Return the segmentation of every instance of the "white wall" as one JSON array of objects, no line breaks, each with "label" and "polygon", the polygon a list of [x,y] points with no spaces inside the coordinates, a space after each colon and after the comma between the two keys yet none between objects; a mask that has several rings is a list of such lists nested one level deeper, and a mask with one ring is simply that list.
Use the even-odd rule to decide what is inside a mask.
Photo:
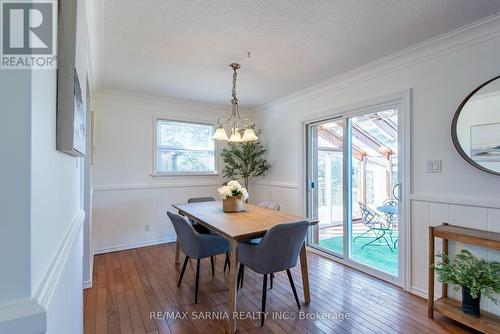
[{"label": "white wall", "polygon": [[0,277],[0,306],[22,299],[30,297],[30,266],[29,262],[30,254],[29,246],[30,202],[30,154],[29,150],[31,142],[30,120],[31,110],[30,112],[31,77],[29,71],[14,71],[0,70],[0,111],[2,118],[0,125],[0,152],[1,156],[0,191],[0,210],[2,214],[0,221],[0,263],[2,267],[2,273]]},{"label": "white wall", "polygon": [[[140,95],[127,92],[104,91],[94,96],[96,124],[96,154],[93,169],[93,234],[92,241],[95,252],[99,253],[175,240],[175,234],[166,214],[166,210],[173,210],[171,204],[186,202],[189,197],[217,196],[217,189],[222,183],[221,176],[187,176],[153,177],[153,141],[154,117],[216,124],[217,117],[229,114],[231,106],[216,106],[199,104],[151,96]],[[222,169],[220,158],[221,146],[217,144],[218,170]],[[150,232],[145,231],[145,224],[151,225]]]},{"label": "white wall", "polygon": [[[64,154],[56,150],[57,72],[53,70],[0,71],[1,92],[8,95],[1,97],[1,108],[6,122],[2,122],[2,137],[2,142],[8,145],[7,151],[2,149],[3,165],[8,166],[1,174],[9,179],[1,189],[1,202],[6,204],[7,222],[2,221],[1,242],[2,278],[0,296],[0,333],[83,333],[83,295],[82,291],[83,235],[82,229],[84,217],[82,195],[83,174],[82,159]],[[85,12],[84,1],[79,1],[79,25],[82,33],[78,38],[83,40],[84,47],[78,51],[83,59],[87,58],[88,46],[86,39]],[[3,187],[12,183],[17,183],[16,190]],[[12,209],[18,213],[10,215]],[[10,303],[1,307],[4,302]]]},{"label": "white wall", "polygon": [[[258,125],[264,129],[264,139],[273,168],[269,176],[255,183],[253,189],[253,201],[268,199],[281,203],[284,212],[299,213],[305,199],[299,198],[300,168],[303,158],[300,154],[301,139],[299,133],[300,119],[331,110],[331,116],[348,110],[350,106],[408,89],[412,89],[411,118],[411,191],[413,199],[411,228],[412,234],[411,252],[412,266],[411,279],[412,291],[423,294],[427,289],[427,243],[426,239],[429,223],[448,222],[479,229],[496,230],[500,229],[500,221],[493,212],[488,221],[486,215],[492,208],[500,208],[500,177],[485,173],[473,167],[463,160],[453,147],[450,132],[451,120],[459,104],[471,91],[484,82],[500,74],[500,19],[496,18],[489,21],[437,39],[367,66],[264,107],[258,114]],[[469,204],[450,209],[450,214],[437,220],[429,220],[428,206],[438,202]],[[443,159],[443,174],[426,174],[426,160]],[[496,252],[483,253],[493,258],[499,256]]]},{"label": "white wall", "polygon": [[[56,71],[34,71],[32,77],[32,118],[31,169],[31,281],[32,295],[45,309],[47,320],[47,333],[82,333],[82,327],[66,331],[66,321],[70,320],[76,325],[83,322],[82,304],[82,269],[83,265],[82,248],[82,219],[83,215],[82,198],[82,158],[76,158],[55,150],[56,120]],[[78,232],[73,238],[69,239],[68,235],[76,228]],[[65,251],[65,247],[69,247],[71,251]]]},{"label": "white wall", "polygon": [[35,71],[32,84],[33,89],[32,100],[33,109],[32,118],[32,144],[31,193],[32,201],[31,234],[31,277],[33,290],[37,290],[52,260],[56,255],[59,246],[68,232],[71,223],[82,208],[81,203],[81,158],[76,158],[55,150],[56,116],[56,71]]}]

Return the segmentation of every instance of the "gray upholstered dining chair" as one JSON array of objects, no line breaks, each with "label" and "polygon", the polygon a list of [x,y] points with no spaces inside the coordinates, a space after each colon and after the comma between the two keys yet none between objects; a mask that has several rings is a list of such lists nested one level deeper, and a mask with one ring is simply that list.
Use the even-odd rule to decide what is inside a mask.
[{"label": "gray upholstered dining chair", "polygon": [[[209,202],[214,201],[216,200],[212,197],[199,197],[195,198],[189,198],[187,202],[190,203]],[[210,232],[211,231],[202,225],[195,223],[197,222],[191,221],[192,224],[196,231],[203,234],[209,234]]]},{"label": "gray upholstered dining chair", "polygon": [[[258,206],[264,208],[277,211],[280,211],[280,205],[277,203],[270,201],[263,201],[259,203]],[[252,238],[254,239],[247,240],[244,242],[255,244],[257,244],[261,242],[262,238]]]},{"label": "gray upholstered dining chair", "polygon": [[270,201],[263,201],[259,203],[258,206],[261,207],[273,210],[279,211],[280,209],[280,204]]},{"label": "gray upholstered dining chair", "polygon": [[[198,232],[202,234],[210,234],[211,232],[210,230],[202,225],[195,222],[195,221],[191,220],[194,229]],[[215,201],[215,198],[211,197],[197,197],[195,198],[190,198],[188,199],[188,203],[193,203],[208,202]],[[230,263],[229,254],[226,254],[225,262],[223,271],[225,272],[228,266],[230,270]],[[215,258],[211,257],[212,268],[212,272],[214,272],[214,259]]]},{"label": "gray upholstered dining chair", "polygon": [[[266,201],[259,202],[258,206],[264,208],[277,211],[280,211],[280,204],[270,201]],[[254,238],[249,240],[245,240],[246,243],[257,244],[258,244],[262,241],[262,237],[258,238]],[[270,285],[271,289],[273,288],[273,284],[274,274],[270,274]],[[241,287],[243,284],[243,279],[241,279],[241,283],[240,281]]]},{"label": "gray upholstered dining chair", "polygon": [[[306,220],[300,222],[275,225],[266,233],[261,242],[257,245],[243,242],[238,243],[238,259],[240,263],[240,269],[237,284],[243,279],[244,268],[248,267],[252,270],[263,275],[262,310],[263,315],[266,307],[267,283],[267,276],[277,272],[286,270],[297,305],[300,311],[300,304],[297,293],[290,270],[297,265],[298,256],[301,248],[305,240],[309,224]],[[261,326],[264,326],[264,316],[261,319]]]},{"label": "gray upholstered dining chair", "polygon": [[174,227],[181,248],[186,257],[182,267],[178,283],[178,286],[180,286],[189,259],[192,258],[197,260],[197,264],[195,284],[195,303],[198,303],[198,294],[200,270],[200,259],[210,257],[212,260],[212,275],[214,274],[213,263],[213,256],[221,254],[228,253],[230,248],[230,243],[218,235],[198,233],[191,224],[188,219],[178,214],[168,211],[167,213]]}]

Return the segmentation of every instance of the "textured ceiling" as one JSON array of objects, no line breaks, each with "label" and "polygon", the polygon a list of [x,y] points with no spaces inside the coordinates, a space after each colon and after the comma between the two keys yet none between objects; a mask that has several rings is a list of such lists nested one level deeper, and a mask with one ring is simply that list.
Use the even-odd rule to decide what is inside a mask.
[{"label": "textured ceiling", "polygon": [[185,0],[105,0],[103,6],[101,35],[98,46],[102,63],[101,88],[131,90],[150,94],[170,96],[194,101],[216,103],[230,103],[231,72],[227,65],[232,62],[242,63],[238,84],[238,92],[242,107],[254,107],[265,104],[375,60],[496,13],[500,10],[500,0],[283,0],[263,1],[233,0],[229,1]]}]

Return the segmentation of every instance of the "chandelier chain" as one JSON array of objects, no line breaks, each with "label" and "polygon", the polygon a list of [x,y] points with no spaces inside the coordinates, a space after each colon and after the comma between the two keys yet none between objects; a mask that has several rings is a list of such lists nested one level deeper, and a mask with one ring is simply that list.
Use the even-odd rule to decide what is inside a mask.
[{"label": "chandelier chain", "polygon": [[236,104],[239,102],[237,98],[236,88],[237,74],[237,69],[235,68],[233,68],[233,73],[232,98],[232,104]]}]

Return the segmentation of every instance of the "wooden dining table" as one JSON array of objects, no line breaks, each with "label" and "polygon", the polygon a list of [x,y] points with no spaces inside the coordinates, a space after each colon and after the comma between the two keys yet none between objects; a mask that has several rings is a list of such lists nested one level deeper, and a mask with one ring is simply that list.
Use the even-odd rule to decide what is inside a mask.
[{"label": "wooden dining table", "polygon": [[[224,213],[222,209],[222,203],[218,201],[196,203],[178,204],[172,206],[178,210],[180,214],[204,226],[228,240],[231,246],[230,251],[230,261],[232,269],[229,274],[229,299],[228,303],[229,319],[229,333],[235,333],[236,329],[237,276],[238,260],[238,242],[244,240],[263,235],[273,226],[285,223],[290,223],[302,221],[308,221],[312,225],[317,224],[318,220],[313,220],[294,215],[289,214],[279,211],[272,210],[249,204],[245,204],[245,211],[237,213]],[[305,303],[310,303],[310,293],[306,248],[305,241],[301,248],[300,255],[300,261],[304,295]],[[177,241],[175,259],[176,263],[179,263],[180,249],[179,244]]]}]

